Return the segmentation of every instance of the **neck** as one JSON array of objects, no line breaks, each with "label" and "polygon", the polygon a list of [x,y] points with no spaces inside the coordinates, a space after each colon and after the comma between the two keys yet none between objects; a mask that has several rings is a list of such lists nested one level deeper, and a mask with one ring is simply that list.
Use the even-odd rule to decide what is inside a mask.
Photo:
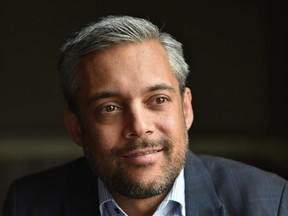
[{"label": "neck", "polygon": [[127,215],[147,216],[151,216],[156,210],[160,203],[162,202],[169,191],[159,195],[148,198],[142,199],[131,199],[123,196],[116,192],[111,193],[113,197],[116,201],[119,206],[124,210]]}]

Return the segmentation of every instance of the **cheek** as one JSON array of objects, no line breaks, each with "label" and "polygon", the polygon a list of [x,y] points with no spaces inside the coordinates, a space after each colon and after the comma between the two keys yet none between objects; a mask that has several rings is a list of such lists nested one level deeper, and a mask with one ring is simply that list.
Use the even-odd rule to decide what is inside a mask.
[{"label": "cheek", "polygon": [[169,137],[178,139],[182,137],[184,132],[183,129],[185,128],[184,125],[184,121],[182,116],[180,115],[182,114],[177,114],[176,115],[176,111],[174,111],[175,114],[171,114],[164,117],[160,119],[161,123],[161,128],[160,130]]},{"label": "cheek", "polygon": [[93,126],[87,127],[88,131],[86,134],[87,141],[87,145],[89,145],[89,149],[96,155],[102,158],[110,154],[112,148],[116,145],[117,145],[117,141],[119,140],[118,136],[119,132],[118,134],[115,129],[111,126],[110,127],[100,126],[96,124],[91,125]]}]

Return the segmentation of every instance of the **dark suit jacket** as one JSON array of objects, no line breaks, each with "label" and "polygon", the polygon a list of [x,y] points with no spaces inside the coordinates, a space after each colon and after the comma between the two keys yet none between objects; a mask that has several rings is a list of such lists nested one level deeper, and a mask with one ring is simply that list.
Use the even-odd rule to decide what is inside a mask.
[{"label": "dark suit jacket", "polygon": [[[287,181],[277,176],[243,164],[222,158],[201,155],[197,156],[189,151],[187,154],[187,160],[184,173],[185,177],[186,216],[246,216],[288,216],[288,194]],[[4,216],[99,216],[98,203],[97,178],[92,172],[83,158],[66,165],[36,174],[17,180],[12,184],[5,203],[4,212]]]}]

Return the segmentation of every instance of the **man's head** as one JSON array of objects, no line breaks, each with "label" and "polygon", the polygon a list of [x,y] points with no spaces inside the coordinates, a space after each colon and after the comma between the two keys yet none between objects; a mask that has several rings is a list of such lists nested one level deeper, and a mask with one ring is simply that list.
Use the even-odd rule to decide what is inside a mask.
[{"label": "man's head", "polygon": [[104,49],[110,46],[127,42],[133,42],[131,43],[141,42],[149,40],[154,40],[159,42],[163,46],[167,53],[170,64],[178,80],[181,91],[184,90],[186,79],[189,73],[189,69],[187,64],[184,59],[183,55],[182,44],[177,41],[170,35],[159,30],[157,26],[144,19],[126,16],[108,16],[97,22],[89,24],[79,31],[73,34],[62,47],[61,57],[58,66],[59,76],[62,90],[71,110],[76,111],[77,109],[77,104],[75,96],[79,86],[81,60],[84,55],[93,52]]},{"label": "man's head", "polygon": [[131,198],[145,198],[165,193],[169,190],[184,164],[188,141],[187,131],[191,126],[193,119],[190,90],[184,86],[189,69],[183,58],[181,44],[165,33],[160,33],[157,27],[144,19],[126,17],[109,17],[88,26],[73,36],[62,49],[63,53],[60,63],[59,72],[64,94],[67,98],[70,109],[66,109],[64,121],[69,132],[76,143],[82,146],[92,168],[105,183],[113,195],[120,195]]}]

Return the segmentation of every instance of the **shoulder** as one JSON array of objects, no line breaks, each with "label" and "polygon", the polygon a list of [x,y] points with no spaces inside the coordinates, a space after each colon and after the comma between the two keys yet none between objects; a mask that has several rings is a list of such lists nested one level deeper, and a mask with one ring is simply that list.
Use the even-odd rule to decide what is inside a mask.
[{"label": "shoulder", "polygon": [[[221,179],[221,181],[227,179],[227,181],[232,181],[236,184],[249,184],[254,187],[262,186],[261,185],[262,182],[265,185],[270,182],[286,183],[286,180],[273,173],[265,171],[253,166],[237,161],[225,158],[215,156],[203,155],[196,155],[203,164],[211,176],[214,180]],[[270,185],[273,186],[275,185]]]},{"label": "shoulder", "polygon": [[[60,204],[70,196],[71,192],[85,183],[86,179],[91,179],[93,175],[88,166],[85,159],[81,158],[63,165],[17,179],[11,184],[4,206],[4,215],[12,215],[12,213],[16,208],[21,209],[22,213],[19,215],[38,215],[37,213],[33,214],[29,211],[32,209],[35,211],[42,211],[46,208],[47,212],[40,215],[49,215],[49,213],[53,212],[53,214],[61,209]],[[30,212],[27,214],[24,212]]]},{"label": "shoulder", "polygon": [[36,189],[34,190],[39,190],[43,185],[47,186],[43,188],[56,187],[61,187],[61,188],[69,186],[71,184],[75,183],[78,179],[79,174],[83,173],[85,169],[86,165],[86,162],[84,158],[80,158],[78,159],[70,162],[60,166],[55,167],[39,172],[31,174],[15,180],[12,185],[18,185],[16,186],[23,188],[21,189],[29,188],[30,191],[32,187]]},{"label": "shoulder", "polygon": [[287,196],[288,193],[286,180],[274,174],[243,163],[232,160],[219,157],[203,155],[198,155],[199,159],[207,171],[218,196],[221,201],[227,209],[241,209],[243,215],[251,215],[247,212],[260,212],[264,210],[269,215],[274,215],[274,213],[284,209],[287,214],[288,209],[287,204],[288,201]]}]

